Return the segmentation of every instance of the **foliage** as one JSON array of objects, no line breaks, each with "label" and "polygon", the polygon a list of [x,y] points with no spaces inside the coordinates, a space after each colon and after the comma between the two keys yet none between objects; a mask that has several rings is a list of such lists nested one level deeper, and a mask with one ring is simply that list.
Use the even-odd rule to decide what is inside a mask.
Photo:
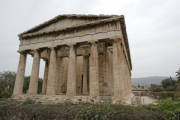
[{"label": "foliage", "polygon": [[[14,85],[16,77],[16,73],[14,72],[8,71],[4,71],[6,72],[0,72],[0,98],[6,98],[11,96],[13,92]],[[30,76],[26,76],[28,77],[25,77],[24,81],[23,92],[26,93],[27,93],[27,91],[29,87]],[[38,93],[41,93],[42,89],[42,84],[43,80],[40,78],[39,77],[38,84]]]},{"label": "foliage", "polygon": [[10,93],[8,89],[8,84],[6,82],[2,81],[0,81],[0,98],[8,98],[10,95]]},{"label": "foliage", "polygon": [[72,101],[70,100],[65,100],[64,105],[68,107],[72,105],[73,105]]},{"label": "foliage", "polygon": [[39,95],[42,91],[42,88],[43,80],[44,79],[40,78],[38,80],[38,93]]},{"label": "foliage", "polygon": [[163,89],[161,85],[151,84],[150,89],[152,92],[158,92],[163,91]]},{"label": "foliage", "polygon": [[16,77],[16,74],[15,73],[10,71],[5,71],[7,72],[0,72],[0,98],[6,97],[4,98],[11,96],[11,95],[13,91],[14,82]]},{"label": "foliage", "polygon": [[164,118],[167,120],[178,120],[176,119],[180,117],[180,101],[174,101],[170,98],[163,100],[161,100],[157,103],[159,104],[152,104],[143,106],[147,109],[157,112],[162,112],[164,114]]},{"label": "foliage", "polygon": [[176,85],[175,87],[176,81],[171,78],[166,78],[168,79],[163,80],[161,84],[162,84],[162,86],[165,90],[172,91],[176,89]]},{"label": "foliage", "polygon": [[27,98],[24,102],[23,104],[34,104],[35,102],[35,101],[29,98]]},{"label": "foliage", "polygon": [[13,119],[24,120],[60,120],[75,120],[73,119],[80,120],[130,120],[164,120],[162,116],[159,112],[154,112],[141,107],[137,107],[120,105],[100,104],[72,104],[67,106],[64,104],[49,105],[47,104],[38,104],[36,103],[32,104],[32,102],[28,102],[24,104],[23,104],[19,102],[7,101],[3,102],[2,103],[0,99],[0,119],[5,120]]},{"label": "foliage", "polygon": [[108,120],[108,118],[110,115],[112,111],[112,108],[108,105],[82,105],[82,106],[78,113],[76,117],[77,120]]},{"label": "foliage", "polygon": [[180,81],[179,81],[177,82],[176,83],[176,91],[180,91]]},{"label": "foliage", "polygon": [[23,93],[27,93],[29,86],[30,76],[26,76],[24,80],[23,91]]},{"label": "foliage", "polygon": [[165,99],[170,97],[173,98],[174,98],[174,96],[175,92],[173,91],[164,91],[160,92],[155,92],[151,93],[154,95],[152,96],[159,97],[161,99]]}]

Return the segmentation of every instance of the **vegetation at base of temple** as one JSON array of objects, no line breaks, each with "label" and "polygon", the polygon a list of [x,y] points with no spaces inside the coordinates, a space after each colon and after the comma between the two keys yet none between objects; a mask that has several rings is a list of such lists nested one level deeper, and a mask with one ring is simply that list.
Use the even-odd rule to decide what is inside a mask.
[{"label": "vegetation at base of temple", "polygon": [[62,104],[51,105],[49,104],[43,104],[35,103],[32,99],[28,99],[22,103],[23,102],[18,102],[12,101],[5,99],[0,99],[0,120],[16,119],[23,120],[47,120],[51,119],[62,120],[179,120],[180,116],[180,101],[175,101],[170,98],[162,100],[161,100],[156,104],[145,105],[139,106],[127,106],[123,105],[101,104],[72,104],[72,102],[68,101]]},{"label": "vegetation at base of temple", "polygon": [[[15,72],[7,71],[3,72],[0,72],[0,98],[7,98],[11,96],[13,92],[14,82],[15,82],[16,74]],[[25,93],[27,92],[29,85],[30,78],[29,76],[25,76],[23,91]],[[39,78],[38,83],[38,93],[41,93],[42,87],[42,80],[43,79]]]},{"label": "vegetation at base of temple", "polygon": [[161,100],[156,104],[151,104],[142,106],[147,109],[155,112],[159,112],[163,113],[163,116],[165,120],[179,120],[180,118],[180,101],[176,101],[171,99],[173,98],[169,98]]},{"label": "vegetation at base of temple", "polygon": [[19,102],[12,101],[6,100],[0,100],[0,119],[3,120],[8,120],[12,119],[17,120],[15,119],[22,120],[55,120],[53,119],[60,120],[165,120],[164,117],[163,113],[156,111],[151,110],[141,106],[137,107],[133,106],[118,105],[102,104],[73,104],[69,101],[66,102],[62,104],[51,105],[34,103],[32,100],[29,99],[23,103]]}]

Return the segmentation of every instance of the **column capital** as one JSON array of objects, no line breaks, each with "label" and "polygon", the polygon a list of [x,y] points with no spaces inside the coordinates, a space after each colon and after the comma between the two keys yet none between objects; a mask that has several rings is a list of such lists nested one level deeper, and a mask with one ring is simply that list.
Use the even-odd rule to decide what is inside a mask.
[{"label": "column capital", "polygon": [[55,47],[48,47],[48,49],[53,50],[55,50]]},{"label": "column capital", "polygon": [[98,42],[95,40],[90,40],[88,41],[90,44],[94,44]]},{"label": "column capital", "polygon": [[52,46],[54,47],[49,47],[46,49],[51,50],[55,50],[56,51],[58,49],[57,46]]},{"label": "column capital", "polygon": [[40,48],[36,48],[38,49],[32,49],[32,51],[37,52],[39,52]]},{"label": "column capital", "polygon": [[49,47],[48,50],[49,48],[50,52],[54,51],[57,55],[57,51],[56,47]]},{"label": "column capital", "polygon": [[114,38],[112,39],[114,43],[115,41],[116,43],[121,41],[121,39],[119,38]]},{"label": "column capital", "polygon": [[18,50],[17,52],[20,54],[25,55],[28,53],[26,51],[22,51]]},{"label": "column capital", "polygon": [[76,45],[76,43],[71,43],[67,44],[69,47],[72,47]]}]

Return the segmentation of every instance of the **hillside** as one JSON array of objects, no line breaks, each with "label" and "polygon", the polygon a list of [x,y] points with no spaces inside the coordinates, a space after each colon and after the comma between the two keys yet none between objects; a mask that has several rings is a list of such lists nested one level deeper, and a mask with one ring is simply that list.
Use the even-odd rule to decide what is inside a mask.
[{"label": "hillside", "polygon": [[136,86],[139,84],[142,85],[158,84],[160,84],[162,80],[166,79],[167,78],[169,77],[167,76],[152,76],[148,77],[136,78],[132,78],[132,84]]}]

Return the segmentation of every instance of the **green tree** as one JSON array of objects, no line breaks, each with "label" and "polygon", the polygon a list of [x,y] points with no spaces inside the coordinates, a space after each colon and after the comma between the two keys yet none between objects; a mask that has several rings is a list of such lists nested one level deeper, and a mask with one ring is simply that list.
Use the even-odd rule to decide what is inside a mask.
[{"label": "green tree", "polygon": [[0,97],[2,98],[3,97],[7,97],[11,96],[11,95],[13,91],[14,83],[16,76],[15,72],[7,71],[3,72],[0,72]]},{"label": "green tree", "polygon": [[29,86],[30,76],[26,76],[24,80],[23,91],[23,93],[27,93],[28,91]]},{"label": "green tree", "polygon": [[[14,84],[16,76],[16,73],[14,72],[8,71],[4,71],[6,72],[0,72],[0,98],[2,98],[6,97],[6,98],[11,96],[13,92]],[[24,93],[27,93],[28,91],[29,86],[30,76],[25,76],[23,90]],[[38,93],[41,93],[42,89],[42,83],[43,81],[40,77],[38,80]]]},{"label": "green tree", "polygon": [[176,81],[174,80],[170,77],[171,78],[169,78],[162,80],[161,85],[162,83],[162,86],[165,90],[172,91],[176,89]]},{"label": "green tree", "polygon": [[42,88],[43,80],[42,78],[39,78],[38,83],[38,93],[40,94],[42,92]]}]

